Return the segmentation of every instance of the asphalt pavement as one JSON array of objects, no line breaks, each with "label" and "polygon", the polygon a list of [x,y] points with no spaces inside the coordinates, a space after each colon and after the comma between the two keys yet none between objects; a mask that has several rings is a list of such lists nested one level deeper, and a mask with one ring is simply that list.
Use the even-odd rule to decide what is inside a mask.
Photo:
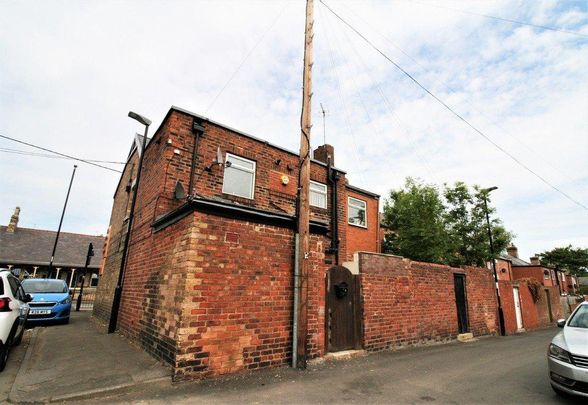
[{"label": "asphalt pavement", "polygon": [[133,389],[126,393],[88,401],[84,403],[183,404],[241,404],[245,403],[268,404],[294,404],[384,403],[417,404],[431,403],[454,404],[561,404],[582,402],[557,397],[550,388],[547,370],[546,354],[547,346],[558,329],[553,328],[513,336],[483,338],[471,343],[456,343],[390,352],[382,352],[346,361],[314,365],[307,370],[300,371],[285,367],[278,369],[260,371],[249,374],[182,384],[156,384],[140,389]]}]

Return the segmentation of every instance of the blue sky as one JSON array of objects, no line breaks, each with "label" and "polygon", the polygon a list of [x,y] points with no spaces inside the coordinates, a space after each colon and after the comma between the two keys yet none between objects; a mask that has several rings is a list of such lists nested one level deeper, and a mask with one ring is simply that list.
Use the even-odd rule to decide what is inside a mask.
[{"label": "blue sky", "polygon": [[[298,150],[304,16],[304,1],[124,1],[46,1],[42,2],[4,1],[0,4],[0,133],[85,158],[124,161],[134,133],[142,129],[125,116],[132,109],[152,119],[156,128],[171,105],[180,106],[293,150]],[[325,1],[395,61],[507,151],[545,179],[583,204],[588,206],[588,4],[584,1],[380,1]],[[588,247],[588,211],[551,189],[462,123],[341,24],[316,1],[314,88],[312,145],[317,146],[324,140],[319,102],[327,109],[326,139],[336,147],[336,165],[346,170],[353,184],[386,195],[390,189],[401,186],[408,175],[438,185],[462,180],[470,184],[499,187],[492,200],[507,228],[517,234],[516,242],[523,257],[566,244]],[[0,152],[0,222],[7,223],[15,206],[22,206],[21,226],[56,229],[73,162]],[[79,165],[63,230],[96,234],[106,233],[118,174],[85,165]],[[584,37],[530,27],[454,11],[449,8],[582,32]],[[29,149],[0,138],[0,148]]]}]

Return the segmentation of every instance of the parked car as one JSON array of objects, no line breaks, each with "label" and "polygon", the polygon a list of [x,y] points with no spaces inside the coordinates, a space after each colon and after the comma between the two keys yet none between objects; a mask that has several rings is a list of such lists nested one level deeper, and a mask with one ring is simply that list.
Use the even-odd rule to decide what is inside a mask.
[{"label": "parked car", "polygon": [[558,326],[564,329],[553,338],[548,350],[548,361],[551,385],[554,391],[560,395],[567,395],[571,394],[588,398],[588,302],[583,302],[578,306],[567,320],[562,319],[557,321]]},{"label": "parked car", "polygon": [[70,318],[71,304],[71,299],[68,286],[65,281],[58,279],[34,279],[30,278],[23,281],[22,284],[25,292],[31,295],[32,299],[30,303],[30,311],[27,324],[55,323],[68,323]]},{"label": "parked car", "polygon": [[29,311],[29,306],[27,303],[32,299],[24,291],[18,279],[12,275],[8,269],[0,269],[0,371],[4,370],[7,362],[9,351],[12,346],[17,346],[21,342],[24,331],[25,324]]}]

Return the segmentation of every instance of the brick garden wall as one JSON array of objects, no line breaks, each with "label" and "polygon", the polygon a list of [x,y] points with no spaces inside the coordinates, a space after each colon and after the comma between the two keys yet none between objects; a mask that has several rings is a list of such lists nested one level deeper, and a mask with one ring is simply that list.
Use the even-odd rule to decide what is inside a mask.
[{"label": "brick garden wall", "polygon": [[466,289],[470,330],[475,336],[493,334],[497,333],[497,308],[491,270],[473,267],[457,268],[427,263],[416,262],[399,257],[379,254],[359,253],[359,263],[363,302],[363,313],[364,349],[371,351],[375,351],[448,340],[456,337],[459,332],[455,299],[453,273],[461,273],[466,275]]},{"label": "brick garden wall", "polygon": [[[516,315],[515,309],[513,287],[518,287],[521,305],[521,311],[523,326],[526,331],[552,326],[554,325],[556,320],[562,317],[562,307],[560,303],[558,288],[556,286],[542,287],[539,294],[539,300],[535,303],[528,287],[528,283],[523,280],[516,280],[514,281],[499,281],[499,286],[505,322],[505,328],[506,334],[513,334],[517,332]],[[550,321],[548,300],[546,292],[549,292],[549,297],[553,322]]]}]

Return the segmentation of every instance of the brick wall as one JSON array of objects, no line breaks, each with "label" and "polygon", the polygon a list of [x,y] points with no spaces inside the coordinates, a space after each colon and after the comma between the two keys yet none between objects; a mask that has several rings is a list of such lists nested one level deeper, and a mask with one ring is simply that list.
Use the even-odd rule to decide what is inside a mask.
[{"label": "brick wall", "polygon": [[[513,334],[517,332],[516,314],[515,309],[513,287],[518,287],[520,299],[523,328],[527,331],[545,327],[553,326],[555,321],[562,317],[562,307],[559,300],[559,292],[557,287],[550,286],[541,288],[538,301],[534,302],[526,281],[522,280],[514,281],[499,281],[499,286],[505,322],[505,328],[506,334]],[[551,309],[551,321],[549,313]],[[550,302],[548,305],[548,296]]]},{"label": "brick wall", "polygon": [[453,273],[466,274],[466,289],[470,332],[477,336],[497,333],[497,307],[491,271],[487,269],[470,267],[458,268],[427,263],[416,262],[399,257],[379,254],[361,253],[358,256],[363,298],[363,313],[364,349],[374,351],[447,340],[455,338],[459,332],[454,287]]},{"label": "brick wall", "polygon": [[[549,269],[544,268],[540,266],[512,266],[513,278],[515,280],[526,278],[534,278],[546,286],[555,286],[557,282],[556,280],[553,280],[551,275],[552,271]],[[546,269],[550,274],[547,276],[543,275]]]},{"label": "brick wall", "polygon": [[[195,255],[188,271],[182,306],[180,327],[177,338],[179,350],[176,359],[175,380],[222,374],[288,364],[291,358],[292,339],[294,232],[284,228],[228,219],[209,214],[195,213],[192,235],[191,248]],[[325,255],[321,253],[328,242],[324,237],[312,236],[311,241],[311,251],[316,253],[311,257],[309,303],[309,348],[311,358],[324,354],[324,279],[327,267],[324,262]]]},{"label": "brick wall", "polygon": [[104,249],[103,265],[102,266],[93,309],[93,316],[103,325],[109,321],[114,293],[118,280],[122,255],[123,244],[126,237],[126,231],[127,223],[125,219],[129,214],[132,192],[129,192],[132,179],[136,176],[138,157],[137,152],[133,154],[125,166],[116,190],[114,196],[108,235]]},{"label": "brick wall", "polygon": [[[366,202],[367,218],[367,227],[365,228],[349,224],[347,220],[347,211],[345,215],[345,231],[347,239],[347,250],[346,260],[353,260],[353,253],[360,251],[371,252],[378,252],[379,248],[379,199],[375,197],[364,195],[352,190],[347,189],[347,196],[355,198]],[[344,201],[347,209],[347,197]]]}]

